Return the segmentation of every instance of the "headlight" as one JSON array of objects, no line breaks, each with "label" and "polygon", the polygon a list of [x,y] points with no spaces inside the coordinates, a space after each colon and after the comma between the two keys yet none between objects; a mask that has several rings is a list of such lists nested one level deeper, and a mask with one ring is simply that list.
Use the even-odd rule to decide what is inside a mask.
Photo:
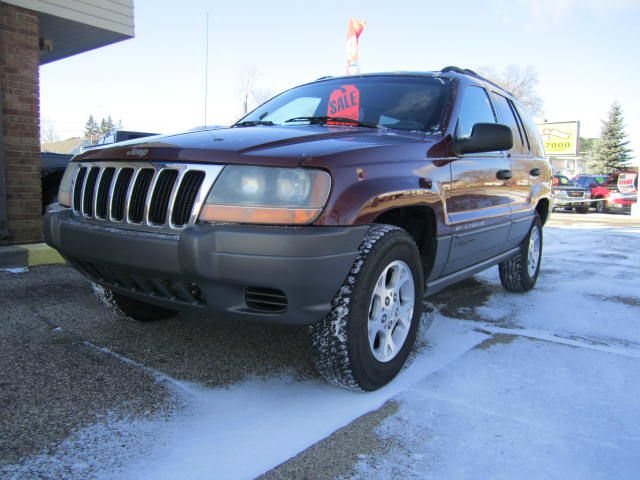
[{"label": "headlight", "polygon": [[229,165],[224,168],[214,185],[199,216],[200,221],[213,222],[276,224],[307,224],[313,222],[320,214],[326,203],[330,190],[331,182],[329,174],[320,170],[297,168],[288,168]]},{"label": "headlight", "polygon": [[59,186],[58,199],[58,203],[62,206],[67,207],[71,207],[71,193],[72,183],[79,166],[78,164],[73,162],[68,164],[60,184]]},{"label": "headlight", "polygon": [[566,198],[567,196],[566,192],[561,190],[557,190],[559,191],[554,192],[554,197],[559,197]]}]

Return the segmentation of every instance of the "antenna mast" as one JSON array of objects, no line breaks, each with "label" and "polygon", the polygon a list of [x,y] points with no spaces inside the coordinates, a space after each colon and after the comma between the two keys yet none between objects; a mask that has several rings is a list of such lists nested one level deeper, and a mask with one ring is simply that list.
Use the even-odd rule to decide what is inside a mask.
[{"label": "antenna mast", "polygon": [[206,14],[206,39],[205,46],[206,44],[205,51],[205,79],[204,102],[204,128],[207,124],[207,107],[208,85],[208,73],[209,51],[209,11]]}]

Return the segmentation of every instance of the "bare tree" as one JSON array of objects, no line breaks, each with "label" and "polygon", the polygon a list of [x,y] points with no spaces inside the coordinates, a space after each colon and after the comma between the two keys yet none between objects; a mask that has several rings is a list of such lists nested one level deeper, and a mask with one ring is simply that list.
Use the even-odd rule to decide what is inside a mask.
[{"label": "bare tree", "polygon": [[532,66],[522,67],[515,65],[511,65],[501,70],[499,70],[494,67],[488,66],[478,68],[478,73],[497,84],[514,95],[529,111],[534,116],[540,116],[543,112],[543,102],[537,91],[538,79],[538,74],[536,69]]},{"label": "bare tree", "polygon": [[241,115],[244,116],[255,107],[261,104],[272,96],[272,91],[268,88],[259,87],[260,74],[255,67],[247,67],[238,74],[236,89],[237,95],[241,103]]},{"label": "bare tree", "polygon": [[41,120],[40,133],[40,137],[41,144],[51,143],[56,142],[60,140],[59,136],[55,128],[53,121],[43,118]]},{"label": "bare tree", "polygon": [[274,95],[272,90],[269,88],[255,88],[252,97],[254,106],[258,106],[270,99]]}]

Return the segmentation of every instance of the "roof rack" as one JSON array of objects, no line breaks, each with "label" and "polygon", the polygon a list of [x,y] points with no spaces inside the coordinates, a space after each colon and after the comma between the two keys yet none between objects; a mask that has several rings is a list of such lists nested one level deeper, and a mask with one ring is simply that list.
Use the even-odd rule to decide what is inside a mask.
[{"label": "roof rack", "polygon": [[496,87],[512,96],[513,94],[494,82],[478,74],[474,71],[470,69],[463,69],[459,67],[455,66],[447,66],[440,71],[443,73],[452,72],[470,76],[474,77],[478,79],[486,82]]}]

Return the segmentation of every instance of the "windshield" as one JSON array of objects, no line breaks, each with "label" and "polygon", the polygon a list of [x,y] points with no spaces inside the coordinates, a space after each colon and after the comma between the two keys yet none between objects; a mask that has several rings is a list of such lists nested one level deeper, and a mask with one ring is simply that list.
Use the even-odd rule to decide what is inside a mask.
[{"label": "windshield", "polygon": [[553,185],[556,186],[567,186],[571,184],[566,176],[557,175],[554,175],[553,180]]},{"label": "windshield", "polygon": [[[450,79],[427,77],[406,77],[380,76],[378,77],[356,77],[322,81],[294,88],[270,100],[239,121],[235,126],[252,125],[294,125],[326,123],[350,126],[381,127],[405,130],[418,130],[430,133],[435,133],[441,131],[443,114],[450,89]],[[340,118],[338,123],[332,118]]]}]

